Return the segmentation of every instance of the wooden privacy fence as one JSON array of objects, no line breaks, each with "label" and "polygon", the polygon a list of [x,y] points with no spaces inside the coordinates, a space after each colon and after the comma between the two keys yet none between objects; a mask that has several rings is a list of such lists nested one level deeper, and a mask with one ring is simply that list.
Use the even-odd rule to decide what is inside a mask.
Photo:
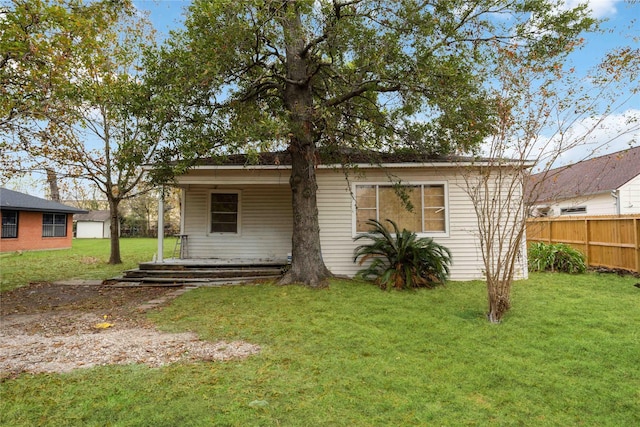
[{"label": "wooden privacy fence", "polygon": [[629,270],[640,273],[640,215],[623,215],[621,216],[596,216],[532,218],[527,220],[526,235],[528,244],[534,242],[557,243],[565,243],[586,254],[588,266]]}]

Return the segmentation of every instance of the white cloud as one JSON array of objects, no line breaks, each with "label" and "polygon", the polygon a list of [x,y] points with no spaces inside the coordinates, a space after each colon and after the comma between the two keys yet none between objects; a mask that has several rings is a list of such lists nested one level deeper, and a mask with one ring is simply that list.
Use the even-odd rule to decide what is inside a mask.
[{"label": "white cloud", "polygon": [[539,161],[534,171],[538,171],[547,167],[546,161],[552,158],[552,168],[573,164],[586,159],[600,156],[620,151],[640,145],[640,110],[631,109],[619,114],[613,114],[603,118],[587,118],[576,123],[564,132],[563,138],[564,144],[568,149],[556,148],[560,140],[557,136],[549,138],[540,137],[536,145],[545,147],[544,153],[540,155]]},{"label": "white cloud", "polygon": [[[616,4],[621,0],[586,0],[588,4],[590,10],[593,18],[603,18],[615,15],[617,12]],[[585,4],[585,0],[571,0],[566,0],[564,7],[568,9],[574,8],[581,4]]]}]

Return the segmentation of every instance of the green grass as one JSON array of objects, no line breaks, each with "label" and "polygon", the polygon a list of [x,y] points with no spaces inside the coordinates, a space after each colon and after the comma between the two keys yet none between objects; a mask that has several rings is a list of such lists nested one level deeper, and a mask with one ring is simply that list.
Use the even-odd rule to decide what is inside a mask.
[{"label": "green grass", "polygon": [[[109,265],[110,243],[109,239],[74,239],[72,249],[40,251],[27,251],[20,254],[13,252],[0,254],[0,291],[4,291],[29,284],[30,282],[49,281],[68,279],[106,279],[120,275],[124,270],[136,267],[139,262],[151,261],[153,256],[157,251],[157,240],[149,238],[120,238],[122,265]],[[165,239],[165,256],[170,256],[175,242],[173,239]]]},{"label": "green grass", "polygon": [[407,292],[383,292],[368,283],[335,280],[329,289],[315,290],[295,286],[281,287],[269,285],[198,289],[185,294],[151,317],[161,328],[171,331],[193,330],[206,340],[244,340],[262,345],[262,353],[245,360],[174,365],[155,369],[142,366],[102,367],[59,375],[25,375],[3,382],[0,403],[0,425],[225,426],[379,426],[432,425],[623,426],[640,425],[640,309],[640,290],[632,286],[638,279],[596,274],[573,276],[561,274],[533,274],[530,280],[514,285],[513,307],[500,326],[485,321],[486,292],[481,282],[451,283],[438,289]]}]

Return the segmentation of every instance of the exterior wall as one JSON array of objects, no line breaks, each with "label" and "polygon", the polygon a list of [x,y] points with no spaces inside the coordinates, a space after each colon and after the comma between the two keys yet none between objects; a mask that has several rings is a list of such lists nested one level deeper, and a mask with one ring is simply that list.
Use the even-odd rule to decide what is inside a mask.
[{"label": "exterior wall", "polygon": [[620,206],[620,214],[633,214],[640,213],[640,176],[638,176],[619,188]]},{"label": "exterior wall", "polygon": [[[269,258],[285,260],[291,251],[292,218],[291,197],[288,185],[271,185],[223,184],[214,186],[193,185],[185,192],[184,211],[184,226],[180,233],[188,235],[187,253],[189,258]],[[212,190],[219,191],[240,191],[240,234],[216,233],[209,233],[209,196]],[[216,182],[224,181],[219,178]]]},{"label": "exterior wall", "polygon": [[77,221],[76,238],[110,238],[109,224],[105,222],[95,221]]},{"label": "exterior wall", "polygon": [[67,214],[67,233],[66,237],[42,237],[43,222],[43,216],[42,212],[19,211],[18,216],[18,237],[0,239],[0,252],[6,252],[30,250],[62,249],[71,248],[72,244],[73,227],[72,214]]},{"label": "exterior wall", "polygon": [[586,206],[586,212],[573,214],[574,215],[617,215],[616,199],[608,193],[604,194],[599,194],[591,196],[584,196],[558,201],[552,204],[546,205],[550,208],[548,216],[568,216],[572,214],[561,215],[561,209],[568,208]]},{"label": "exterior wall", "polygon": [[388,174],[402,178],[404,184],[447,181],[449,230],[446,236],[430,236],[438,243],[450,249],[453,261],[450,278],[454,280],[470,280],[483,278],[483,263],[478,241],[476,236],[477,224],[473,206],[462,187],[464,184],[462,179],[443,169],[406,169],[366,170],[364,176],[353,177],[352,182],[347,184],[342,171],[325,170],[318,172],[318,201],[321,239],[324,260],[328,268],[335,274],[353,276],[361,267],[353,262],[353,251],[362,241],[354,242],[353,220],[355,221],[353,211],[353,200],[348,186],[360,182],[378,182],[382,184],[389,182]]},{"label": "exterior wall", "polygon": [[[281,258],[291,252],[291,197],[288,183],[289,169],[276,170],[196,170],[179,180],[185,190],[183,234],[188,234],[188,257],[255,258]],[[464,189],[464,180],[449,168],[406,168],[360,170],[347,181],[342,171],[331,169],[318,169],[318,202],[321,244],[325,264],[334,274],[353,276],[361,267],[353,263],[353,251],[360,242],[354,242],[355,209],[351,189],[357,182],[385,184],[389,182],[388,176],[400,177],[404,184],[436,182],[446,182],[448,205],[448,233],[430,237],[451,250],[453,261],[451,272],[451,280],[483,279],[483,262],[477,235],[477,222],[473,206]],[[212,235],[207,232],[209,193],[213,190],[241,190],[241,235]],[[519,277],[526,277],[526,257],[522,257],[522,264],[518,272]]]}]

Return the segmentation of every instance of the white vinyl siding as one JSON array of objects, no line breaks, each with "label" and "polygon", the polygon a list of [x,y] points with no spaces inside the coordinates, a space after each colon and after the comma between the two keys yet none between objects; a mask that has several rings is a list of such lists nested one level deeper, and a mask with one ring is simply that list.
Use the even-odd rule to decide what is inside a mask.
[{"label": "white vinyl siding", "polygon": [[[378,169],[359,170],[358,182],[352,178],[349,184],[341,171],[326,169],[318,171],[318,200],[321,240],[324,261],[333,274],[353,276],[361,267],[353,262],[353,252],[356,246],[364,242],[353,242],[355,197],[350,190],[350,185],[375,182],[388,182],[388,176],[400,177],[403,182],[447,182],[447,200],[449,211],[448,235],[432,236],[434,241],[445,246],[451,250],[453,257],[450,279],[455,280],[483,279],[483,263],[477,236],[477,223],[473,206],[463,189],[464,181],[455,175],[455,170],[442,168],[398,168],[385,171]],[[527,272],[521,267],[519,274],[523,276]]]},{"label": "white vinyl siding", "polygon": [[[292,229],[291,198],[288,185],[217,185],[215,189],[206,185],[192,185],[184,191],[184,213],[182,234],[188,235],[188,253],[190,258],[269,258],[286,260],[287,255],[291,252],[291,237]],[[239,222],[241,226],[238,233],[210,233],[210,196],[212,191],[224,193],[240,192],[241,196],[239,200]]]},{"label": "white vinyl siding", "polygon": [[620,214],[635,214],[640,213],[640,176],[637,176],[619,188],[620,206]]}]

